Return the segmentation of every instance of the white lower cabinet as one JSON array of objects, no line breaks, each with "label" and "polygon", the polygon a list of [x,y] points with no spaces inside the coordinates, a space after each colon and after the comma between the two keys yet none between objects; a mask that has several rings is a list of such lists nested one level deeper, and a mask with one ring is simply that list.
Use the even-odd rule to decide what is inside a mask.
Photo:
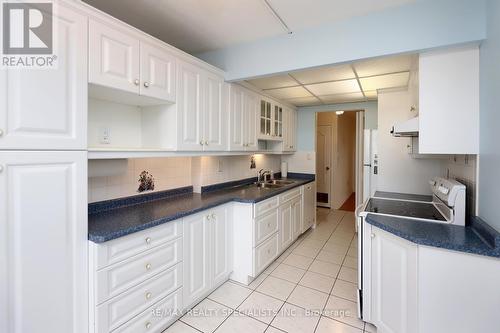
[{"label": "white lower cabinet", "polygon": [[371,319],[380,332],[391,333],[408,333],[417,332],[417,245],[416,245],[372,226],[371,231],[371,251],[372,305]]},{"label": "white lower cabinet", "polygon": [[183,222],[184,226],[184,282],[183,286],[184,300],[184,305],[188,307],[203,298],[215,287],[227,279],[232,270],[231,257],[231,230],[232,222],[227,218],[231,210],[230,205],[224,205],[184,218]]},{"label": "white lower cabinet", "polygon": [[316,211],[316,199],[315,201],[316,193],[316,189],[315,182],[312,182],[305,185],[304,184],[303,203],[302,207],[303,211],[303,215],[301,228],[301,232],[304,232],[314,225],[315,221]]},{"label": "white lower cabinet", "polygon": [[33,152],[10,152],[0,151],[0,332],[18,333],[26,332],[87,333],[88,324],[87,217],[87,152],[57,152],[53,151]]},{"label": "white lower cabinet", "polygon": [[248,284],[263,271],[288,247],[293,243],[302,232],[301,228],[303,215],[302,195],[303,191],[302,187],[298,187],[255,204],[234,203],[233,208],[233,219],[238,222],[233,225],[233,271],[230,278],[244,284]]}]

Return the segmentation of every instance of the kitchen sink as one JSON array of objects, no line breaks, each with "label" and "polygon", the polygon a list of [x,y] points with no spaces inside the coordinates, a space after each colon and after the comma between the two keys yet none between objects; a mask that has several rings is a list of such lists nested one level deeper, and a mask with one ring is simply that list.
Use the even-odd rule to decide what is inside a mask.
[{"label": "kitchen sink", "polygon": [[286,185],[280,184],[275,184],[267,182],[263,182],[265,183],[256,183],[256,185],[260,188],[270,188],[268,189],[276,188],[280,188]]},{"label": "kitchen sink", "polygon": [[293,181],[283,180],[276,179],[274,180],[270,180],[266,182],[268,184],[279,185],[286,186],[284,185],[289,185],[294,183]]}]

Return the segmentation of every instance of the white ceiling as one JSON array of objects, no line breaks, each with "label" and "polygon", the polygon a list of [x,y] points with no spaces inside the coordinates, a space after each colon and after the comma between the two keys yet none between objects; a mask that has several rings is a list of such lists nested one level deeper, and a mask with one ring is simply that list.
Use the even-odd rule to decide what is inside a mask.
[{"label": "white ceiling", "polygon": [[[115,0],[83,0],[91,5],[104,11],[132,25],[189,53],[195,53],[222,48],[238,43],[253,41],[286,33],[283,27],[266,5],[263,0]],[[363,15],[390,7],[410,3],[417,0],[301,0],[268,0],[269,3],[291,30],[295,31],[347,19],[351,17]]]},{"label": "white ceiling", "polygon": [[377,90],[392,88],[404,88],[408,86],[411,71],[416,68],[416,55],[403,55],[367,60],[345,65],[340,65],[311,69],[246,81],[252,85],[262,90],[269,95],[297,106],[304,106],[377,100]]}]

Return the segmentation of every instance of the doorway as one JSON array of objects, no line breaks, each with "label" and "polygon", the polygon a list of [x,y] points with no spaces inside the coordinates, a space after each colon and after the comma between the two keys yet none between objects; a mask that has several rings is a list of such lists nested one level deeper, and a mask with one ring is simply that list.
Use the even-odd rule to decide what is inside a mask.
[{"label": "doorway", "polygon": [[[317,112],[316,117],[316,166],[317,188],[317,202],[318,206],[349,211],[353,211],[362,199],[363,173],[362,161],[363,151],[363,144],[364,110]],[[357,197],[357,193],[362,194]]]}]

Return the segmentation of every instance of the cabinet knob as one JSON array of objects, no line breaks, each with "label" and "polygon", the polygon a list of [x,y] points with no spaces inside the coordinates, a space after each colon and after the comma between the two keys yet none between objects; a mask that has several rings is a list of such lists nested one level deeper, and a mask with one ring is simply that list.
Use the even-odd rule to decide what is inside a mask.
[{"label": "cabinet knob", "polygon": [[150,270],[152,266],[151,265],[149,262],[148,264],[146,264],[145,268],[147,269],[145,270]]},{"label": "cabinet knob", "polygon": [[139,79],[135,79],[134,82],[134,83],[137,87],[140,83],[140,80]]},{"label": "cabinet knob", "polygon": [[144,87],[147,88],[149,87],[149,83],[148,82],[144,82]]},{"label": "cabinet knob", "polygon": [[152,296],[152,293],[151,292],[147,292],[145,296],[145,298],[149,300]]},{"label": "cabinet knob", "polygon": [[199,143],[201,144],[199,145],[204,145],[204,143],[202,139]]},{"label": "cabinet knob", "polygon": [[211,218],[210,214],[209,216],[208,214],[206,217],[207,220],[210,220]]},{"label": "cabinet knob", "polygon": [[145,325],[146,329],[150,329],[152,326],[153,325],[149,322],[148,321]]},{"label": "cabinet knob", "polygon": [[214,213],[211,214],[211,219],[215,219],[216,218],[216,214]]},{"label": "cabinet knob", "polygon": [[208,145],[209,144],[207,140],[205,141],[205,145]]},{"label": "cabinet knob", "polygon": [[145,240],[145,242],[149,245],[151,242],[151,238],[149,237],[148,236]]},{"label": "cabinet knob", "polygon": [[3,131],[4,130],[0,129],[0,137],[3,136]]},{"label": "cabinet knob", "polygon": [[0,167],[0,174],[3,170],[4,168],[1,164]]},{"label": "cabinet knob", "polygon": [[371,233],[371,238],[375,238],[375,234],[373,233]]}]

